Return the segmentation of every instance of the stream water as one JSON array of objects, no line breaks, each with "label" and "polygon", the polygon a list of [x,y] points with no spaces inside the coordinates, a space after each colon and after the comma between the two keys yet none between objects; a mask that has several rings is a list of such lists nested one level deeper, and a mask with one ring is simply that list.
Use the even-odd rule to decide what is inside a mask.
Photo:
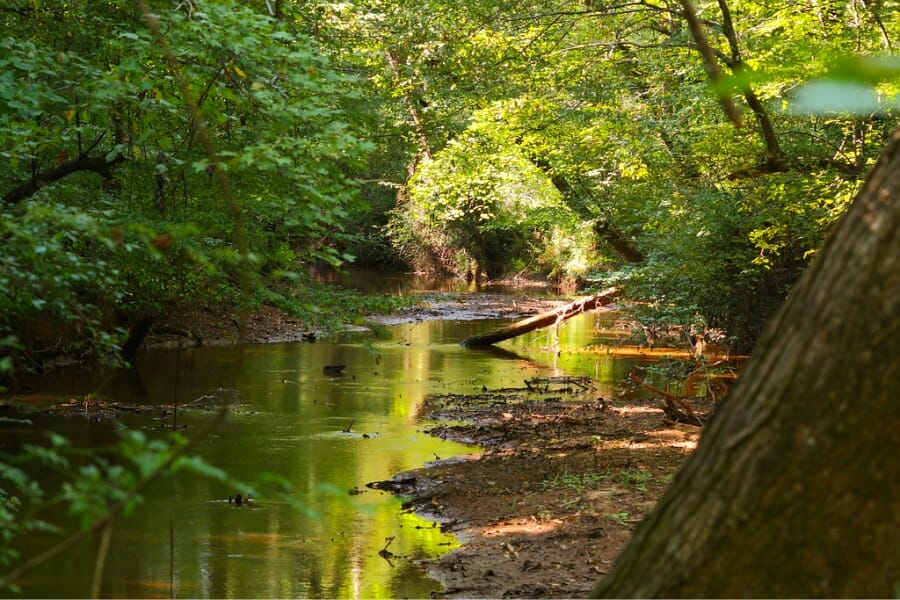
[{"label": "stream water", "polygon": [[[162,436],[172,417],[160,408],[175,401],[182,406],[208,395],[232,403],[224,424],[198,446],[195,453],[241,480],[250,480],[263,471],[286,477],[305,510],[271,501],[237,507],[226,500],[234,490],[197,475],[182,474],[152,485],[136,515],[116,522],[100,595],[114,597],[302,597],[381,598],[426,597],[441,587],[418,567],[419,561],[446,552],[458,543],[423,517],[401,511],[401,500],[364,485],[434,461],[469,453],[475,449],[426,436],[420,409],[427,394],[438,392],[472,393],[483,389],[519,386],[528,377],[569,374],[589,375],[598,382],[598,394],[611,394],[630,368],[629,362],[598,354],[567,354],[566,349],[587,344],[596,337],[597,314],[569,320],[561,330],[560,353],[545,351],[543,331],[502,343],[502,349],[472,350],[457,345],[465,337],[499,325],[498,321],[431,321],[393,326],[385,338],[367,342],[361,337],[292,344],[248,345],[144,351],[135,370],[126,372],[89,367],[62,369],[36,382],[31,403],[95,393],[124,404],[141,404],[152,408],[116,421],[33,414],[31,429],[1,423],[3,445],[25,443],[46,428],[68,436],[75,446],[96,447],[115,443],[120,425],[143,429],[148,436]],[[89,592],[97,545],[97,539],[86,542],[49,567],[31,572],[23,583],[24,597],[85,597]],[[178,424],[189,434],[213,416],[197,408],[178,412]],[[392,536],[391,552],[403,558],[389,561],[378,554]],[[346,364],[342,377],[328,376],[323,366]],[[34,552],[49,540],[34,536],[23,552]],[[411,292],[408,281],[401,292]]]}]

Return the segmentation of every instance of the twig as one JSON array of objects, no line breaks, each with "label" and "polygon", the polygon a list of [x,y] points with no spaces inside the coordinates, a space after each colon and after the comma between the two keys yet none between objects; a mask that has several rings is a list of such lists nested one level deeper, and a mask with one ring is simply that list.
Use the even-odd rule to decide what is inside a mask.
[{"label": "twig", "polygon": [[112,530],[112,521],[110,520],[105,526],[102,533],[100,543],[95,561],[95,565],[92,582],[91,593],[91,598],[99,598],[102,584],[102,576],[107,555],[109,548]]}]

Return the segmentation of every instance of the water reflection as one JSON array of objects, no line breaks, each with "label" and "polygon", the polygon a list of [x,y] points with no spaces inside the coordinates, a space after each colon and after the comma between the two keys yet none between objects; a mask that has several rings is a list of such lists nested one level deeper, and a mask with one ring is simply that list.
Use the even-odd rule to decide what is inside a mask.
[{"label": "water reflection", "polygon": [[[99,393],[123,403],[142,403],[159,408],[124,417],[121,424],[144,429],[152,436],[171,423],[171,411],[163,413],[161,406],[176,402],[183,407],[204,396],[225,397],[233,403],[225,424],[199,446],[195,452],[239,479],[249,480],[263,470],[288,478],[307,511],[266,501],[238,507],[224,500],[234,491],[194,475],[179,476],[152,487],[138,516],[116,523],[101,594],[118,597],[305,597],[376,598],[423,597],[440,588],[417,568],[417,561],[443,553],[457,542],[429,521],[400,511],[400,501],[374,489],[355,496],[348,492],[434,460],[470,452],[471,448],[423,435],[419,411],[427,394],[519,386],[525,378],[570,373],[591,375],[599,382],[598,395],[611,394],[630,366],[611,357],[579,355],[566,351],[596,334],[594,316],[569,320],[560,332],[561,352],[547,352],[544,331],[508,341],[498,349],[462,349],[457,342],[498,323],[474,322],[429,322],[397,326],[373,348],[359,339],[290,344],[163,350],[145,353],[132,373],[85,369],[67,369],[40,380],[38,394],[51,397]],[[51,568],[31,575],[25,587],[26,597],[76,597],[88,594],[96,544],[92,541]],[[59,429],[78,445],[102,445],[114,443],[116,423],[37,417],[35,427]],[[196,407],[179,413],[178,424],[193,432],[212,416]],[[390,551],[403,558],[390,562],[378,555],[388,537],[395,537]],[[346,364],[342,377],[326,375],[324,365]]]}]

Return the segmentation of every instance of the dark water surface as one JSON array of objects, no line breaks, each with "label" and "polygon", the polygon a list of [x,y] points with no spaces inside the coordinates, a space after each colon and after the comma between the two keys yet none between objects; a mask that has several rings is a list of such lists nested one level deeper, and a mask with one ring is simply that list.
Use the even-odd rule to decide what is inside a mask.
[{"label": "dark water surface", "polygon": [[[302,597],[381,598],[426,597],[441,586],[423,574],[417,561],[446,552],[458,543],[426,519],[401,511],[400,500],[364,485],[440,459],[473,452],[473,448],[428,437],[419,411],[426,395],[438,392],[473,393],[483,388],[518,387],[528,377],[569,374],[590,375],[599,382],[598,395],[611,394],[631,365],[607,356],[566,353],[597,338],[595,315],[588,315],[568,321],[560,330],[560,353],[545,350],[553,341],[547,332],[538,332],[502,343],[499,349],[473,350],[457,345],[465,337],[498,326],[499,322],[433,321],[392,327],[386,339],[351,338],[313,343],[232,346],[143,352],[134,373],[114,372],[94,367],[64,369],[40,380],[32,398],[75,397],[94,392],[123,404],[142,404],[157,407],[115,423],[80,417],[31,416],[33,429],[4,426],[3,445],[33,440],[37,429],[53,429],[69,437],[75,446],[102,446],[117,442],[116,428],[125,425],[144,430],[148,436],[163,436],[161,426],[172,425],[171,413],[164,416],[160,407],[175,402],[182,406],[208,395],[233,405],[223,425],[194,451],[240,480],[250,480],[261,471],[287,477],[306,510],[269,501],[238,507],[225,501],[233,490],[194,474],[181,474],[152,486],[135,516],[116,521],[101,594],[112,597]],[[88,596],[98,540],[91,540],[49,567],[28,574],[23,597],[81,597]],[[213,417],[208,411],[190,409],[177,413],[187,435]],[[389,550],[402,558],[389,561],[378,555],[388,537],[395,537]],[[322,372],[325,365],[346,364],[343,377],[331,377]],[[359,495],[348,494],[351,489],[367,490]]]}]

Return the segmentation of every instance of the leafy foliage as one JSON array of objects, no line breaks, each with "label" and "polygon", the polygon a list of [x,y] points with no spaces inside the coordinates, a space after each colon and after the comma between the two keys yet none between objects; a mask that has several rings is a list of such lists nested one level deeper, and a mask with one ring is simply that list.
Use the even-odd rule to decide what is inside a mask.
[{"label": "leafy foliage", "polygon": [[424,163],[409,183],[410,199],[395,212],[395,235],[413,247],[411,253],[413,263],[420,257],[457,255],[454,264],[420,265],[436,267],[441,271],[464,271],[468,263],[494,277],[529,266],[533,272],[552,270],[556,265],[540,265],[539,261],[555,241],[574,233],[578,227],[577,217],[569,211],[545,174],[514,145],[502,137],[502,111],[490,108],[475,114],[472,125],[459,137],[450,142],[434,160]]},{"label": "leafy foliage", "polygon": [[[353,300],[309,280],[302,269],[311,262],[397,264],[455,274],[485,271],[491,277],[523,272],[624,284],[645,327],[723,328],[739,349],[747,349],[840,217],[896,121],[899,64],[892,58],[900,17],[881,3],[774,3],[750,0],[695,2],[716,66],[726,74],[713,86],[678,2],[614,4],[571,0],[474,0],[280,2],[271,14],[259,3],[232,1],[148,2],[155,16],[141,14],[130,0],[90,2],[11,0],[0,15],[0,382],[25,368],[40,368],[45,353],[114,358],[129,326],[138,318],[190,306],[223,307],[275,305],[320,328],[386,305],[387,299]],[[16,538],[50,527],[33,508],[61,502],[83,527],[99,520],[113,503],[137,506],[135,487],[178,451],[180,440],[164,442],[128,432],[112,458],[98,453],[75,468],[71,450],[61,437],[0,461],[0,566],[14,559]],[[32,467],[72,472],[68,485],[49,497],[28,474]],[[170,465],[222,480],[223,472],[184,456]],[[724,97],[738,106],[743,127],[735,127],[716,102]],[[162,41],[147,26],[158,18]]]},{"label": "leafy foliage", "polygon": [[[132,316],[166,309],[198,296],[211,303],[240,303],[247,282],[290,305],[281,276],[312,260],[340,264],[354,251],[363,263],[396,263],[460,274],[476,268],[495,276],[522,271],[555,276],[602,276],[623,266],[623,246],[648,259],[615,276],[630,282],[632,296],[660,303],[674,302],[751,343],[761,322],[779,302],[838,217],[894,121],[890,111],[897,66],[888,60],[840,61],[837,57],[890,50],[897,19],[877,6],[826,9],[747,2],[697,4],[725,78],[720,88],[744,100],[744,127],[738,130],[721,114],[679,8],[639,5],[630,10],[558,0],[521,4],[435,0],[414,7],[398,2],[284,5],[279,19],[235,1],[156,7],[178,71],[173,73],[140,14],[124,0],[93,7],[48,3],[2,13],[11,35],[1,39],[0,124],[5,231],[25,223],[4,259],[17,279],[31,279],[56,295],[21,293],[4,300],[4,322],[78,324],[68,341],[100,354],[112,349]],[[793,92],[804,80],[827,74],[841,85],[875,84],[875,114],[808,114],[815,87],[795,102]],[[36,264],[34,253],[43,248],[62,256],[44,237],[58,235],[60,226],[79,238],[65,276]],[[249,255],[241,259],[234,218],[213,175],[225,170],[237,191]],[[100,162],[57,179],[43,176],[87,157]],[[198,118],[206,124],[218,148],[212,157],[198,143]],[[86,297],[73,279],[103,282],[104,298]],[[197,106],[184,106],[178,76],[188,82]],[[42,190],[14,195],[31,180]],[[39,213],[60,225],[35,224]],[[64,40],[50,33],[61,26],[69,32]],[[75,229],[72,218],[92,223]],[[36,351],[29,332],[26,352]]]},{"label": "leafy foliage", "polygon": [[[236,481],[223,470],[208,463],[198,456],[186,454],[192,442],[175,432],[167,438],[151,438],[141,431],[122,429],[120,443],[108,448],[73,448],[65,437],[49,432],[47,445],[27,444],[14,454],[0,453],[0,568],[6,569],[23,558],[17,548],[22,538],[36,532],[50,533],[50,547],[44,557],[52,557],[57,549],[65,549],[69,541],[114,519],[131,515],[143,502],[143,489],[158,478],[185,470],[222,483],[246,496],[276,498],[280,501],[300,506],[288,493],[290,487],[284,479],[271,473],[260,473],[256,483]],[[59,489],[44,489],[38,481],[40,472],[52,471]],[[8,586],[14,590],[13,578],[7,574],[0,577],[0,589]],[[4,419],[25,426],[31,425],[27,419]],[[60,519],[60,508],[64,511],[66,519]]]},{"label": "leafy foliage", "polygon": [[[753,3],[699,3],[717,60],[728,75],[721,88],[744,102],[742,129],[727,120],[711,94],[706,71],[679,9],[666,5],[637,5],[630,9],[566,2],[491,7],[483,14],[464,3],[437,2],[417,36],[431,34],[431,45],[417,37],[412,51],[406,32],[392,31],[388,15],[378,22],[391,48],[390,35],[403,50],[406,79],[394,81],[393,96],[419,103],[419,110],[408,108],[407,131],[413,145],[417,129],[424,131],[434,160],[414,160],[407,194],[400,194],[390,234],[413,264],[464,273],[472,262],[490,262],[489,249],[478,245],[494,233],[508,253],[489,270],[491,276],[528,266],[538,273],[582,274],[587,261],[595,277],[626,283],[631,296],[673,312],[673,324],[689,322],[698,313],[709,326],[726,328],[742,349],[748,348],[839,217],[896,121],[892,113],[897,66],[889,60],[843,61],[837,57],[890,50],[897,19],[874,6],[824,10]],[[794,97],[801,83],[824,74],[843,87],[864,84],[872,101],[843,111],[831,101],[827,114],[806,108],[816,91]],[[572,239],[577,250],[542,254],[556,265],[532,261],[537,252],[526,226],[541,209],[555,218],[540,220],[537,229],[548,239]],[[449,34],[451,18],[464,25],[466,42]],[[538,204],[515,203],[528,188]],[[425,59],[436,44],[441,49],[440,63]],[[471,89],[468,106],[459,100],[460,89]],[[624,265],[639,254],[648,257],[638,265]],[[623,260],[623,246],[639,250]],[[478,40],[481,54],[465,49]],[[585,224],[594,229],[594,236],[583,235]]]},{"label": "leafy foliage", "polygon": [[[160,8],[158,14],[177,65],[174,73],[133,3],[110,1],[97,7],[48,3],[2,13],[5,29],[17,35],[0,39],[0,158],[2,256],[4,285],[0,294],[0,333],[21,339],[18,368],[40,362],[39,352],[51,347],[85,354],[110,355],[123,338],[123,328],[140,315],[167,311],[199,298],[208,305],[239,303],[248,284],[264,289],[272,272],[298,271],[304,262],[323,260],[336,265],[348,258],[340,249],[349,212],[361,210],[353,171],[372,147],[355,134],[341,106],[354,98],[353,79],[334,70],[312,39],[299,30],[235,2]],[[228,171],[240,201],[248,254],[242,259],[238,228],[213,175],[217,170]],[[197,140],[201,118],[218,147],[211,157]],[[178,79],[188,80],[194,105],[185,105]],[[244,259],[256,268],[246,276],[237,265]],[[66,30],[64,40],[47,32]]]}]

